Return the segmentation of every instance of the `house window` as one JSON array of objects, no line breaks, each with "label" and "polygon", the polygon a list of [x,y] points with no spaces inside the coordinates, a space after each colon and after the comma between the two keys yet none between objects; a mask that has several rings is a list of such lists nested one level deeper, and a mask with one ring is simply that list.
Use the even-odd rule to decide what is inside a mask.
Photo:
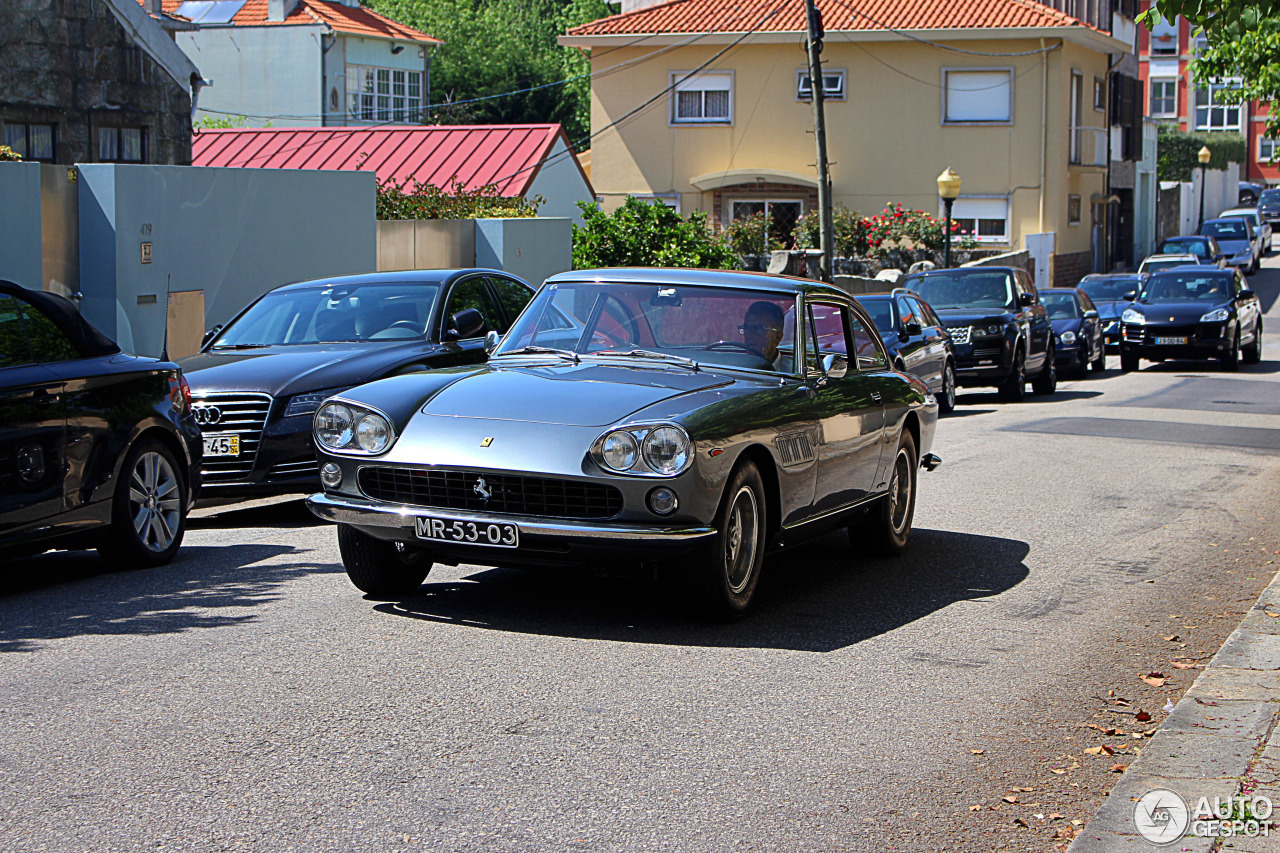
[{"label": "house window", "polygon": [[[846,71],[842,69],[825,69],[822,73],[824,100],[844,100],[846,96]],[[807,101],[812,100],[812,88],[811,77],[808,71],[801,70],[797,72],[797,87],[796,100]]]},{"label": "house window", "polygon": [[1195,129],[1200,130],[1229,130],[1240,131],[1240,120],[1241,108],[1239,104],[1229,104],[1221,103],[1219,93],[1225,90],[1239,87],[1239,80],[1229,80],[1223,83],[1211,85],[1208,89],[1197,89],[1195,95]]},{"label": "house window", "polygon": [[54,126],[50,124],[17,124],[9,123],[4,126],[4,144],[26,160],[39,161],[52,161],[54,157]]},{"label": "house window", "polygon": [[1070,133],[1069,160],[1070,164],[1080,164],[1084,141],[1080,130],[1081,120],[1083,112],[1083,75],[1073,71],[1070,78],[1071,84],[1069,107],[1070,111],[1069,120]]},{"label": "house window", "polygon": [[1176,18],[1173,22],[1162,20],[1151,28],[1150,37],[1150,54],[1155,55],[1177,55],[1179,51],[1178,38],[1178,25]]},{"label": "house window", "polygon": [[794,246],[793,232],[797,221],[803,213],[803,202],[795,199],[748,199],[735,199],[731,203],[732,220],[738,220],[753,215],[763,213],[768,224],[769,236],[772,241],[787,248]]},{"label": "house window", "polygon": [[1258,162],[1268,163],[1273,161],[1275,154],[1276,140],[1261,135],[1258,139],[1258,151],[1257,158]]},{"label": "house window", "polygon": [[1105,111],[1106,107],[1106,86],[1103,80],[1094,77],[1094,85],[1093,108],[1097,111]]},{"label": "house window", "polygon": [[1012,119],[1012,69],[955,70],[943,69],[943,123],[1010,123]]},{"label": "house window", "polygon": [[1072,194],[1068,196],[1067,216],[1069,225],[1079,225],[1081,222],[1081,196]]},{"label": "house window", "polygon": [[1008,198],[967,198],[961,197],[954,202],[951,219],[957,226],[957,230],[973,237],[980,243],[1004,244],[1009,242],[1008,229]]},{"label": "house window", "polygon": [[673,210],[677,213],[681,213],[681,198],[679,193],[665,193],[661,194],[631,194],[633,197],[654,203],[661,204]]},{"label": "house window", "polygon": [[1150,112],[1151,116],[1175,116],[1177,109],[1176,101],[1177,81],[1172,79],[1151,79]]},{"label": "house window", "polygon": [[732,122],[732,108],[733,78],[732,73],[710,73],[690,75],[686,72],[672,72],[671,77],[674,86],[672,94],[672,122],[677,123],[710,123],[723,124]]},{"label": "house window", "polygon": [[347,65],[347,85],[349,118],[360,121],[387,123],[420,123],[422,118],[422,73],[416,71]]},{"label": "house window", "polygon": [[125,162],[140,163],[145,161],[145,143],[146,135],[145,128],[99,128],[97,160],[101,162]]}]

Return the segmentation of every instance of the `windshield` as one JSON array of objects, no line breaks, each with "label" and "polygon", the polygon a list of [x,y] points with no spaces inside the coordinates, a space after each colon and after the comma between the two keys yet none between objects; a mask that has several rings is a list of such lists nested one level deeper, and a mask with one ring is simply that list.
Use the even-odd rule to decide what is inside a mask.
[{"label": "windshield", "polygon": [[1142,272],[1150,274],[1158,271],[1170,269],[1175,267],[1191,265],[1197,265],[1195,258],[1189,257],[1188,258],[1172,259],[1167,259],[1144,261],[1141,268]]},{"label": "windshield", "polygon": [[859,299],[860,303],[871,317],[878,331],[883,332],[890,332],[894,330],[895,320],[895,311],[892,301],[888,299]]},{"label": "windshield", "polygon": [[900,285],[914,290],[936,310],[967,308],[1004,311],[1013,309],[1015,305],[1014,290],[1010,275],[1005,272],[984,271],[980,270],[959,270],[907,279]]},{"label": "windshield", "polygon": [[1236,221],[1211,221],[1205,223],[1201,226],[1200,233],[1204,235],[1213,237],[1219,240],[1246,240],[1250,238],[1249,228],[1244,222]]},{"label": "windshield", "polygon": [[537,354],[550,350],[565,354],[631,359],[655,366],[665,360],[691,359],[699,364],[791,372],[794,335],[794,296],[772,292],[696,286],[582,282],[551,284],[540,290],[494,353],[495,357]]},{"label": "windshield", "polygon": [[342,285],[270,292],[222,331],[213,344],[213,349],[336,342],[423,339],[429,324],[438,290],[437,283]]},{"label": "windshield", "polygon": [[1169,272],[1152,278],[1148,282],[1145,290],[1141,297],[1141,301],[1149,303],[1195,301],[1212,301],[1219,302],[1229,299],[1231,295],[1230,279],[1220,275],[1209,275],[1194,272],[1180,273]]},{"label": "windshield", "polygon": [[1208,258],[1208,253],[1207,241],[1181,238],[1175,238],[1164,241],[1159,248],[1159,253],[1189,253],[1201,258]]},{"label": "windshield", "polygon": [[1139,276],[1127,276],[1122,277],[1098,278],[1087,278],[1078,283],[1078,288],[1082,290],[1094,301],[1123,301],[1125,293],[1139,290]]},{"label": "windshield", "polygon": [[1256,210],[1241,210],[1223,214],[1223,216],[1230,216],[1235,218],[1246,219],[1252,227],[1258,227],[1259,223],[1259,219]]},{"label": "windshield", "polygon": [[1264,190],[1259,198],[1259,203],[1265,203],[1269,204],[1274,203],[1280,203],[1280,190],[1272,189],[1272,190]]},{"label": "windshield", "polygon": [[1053,293],[1047,290],[1042,290],[1039,295],[1046,309],[1050,319],[1076,319],[1082,316],[1080,309],[1074,294],[1068,293]]}]

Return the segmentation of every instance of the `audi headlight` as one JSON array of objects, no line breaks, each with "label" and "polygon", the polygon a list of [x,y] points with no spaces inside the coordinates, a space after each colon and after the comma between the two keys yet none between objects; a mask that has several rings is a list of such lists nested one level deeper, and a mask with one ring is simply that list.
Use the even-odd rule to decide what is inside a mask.
[{"label": "audi headlight", "polygon": [[634,467],[639,458],[639,446],[635,437],[629,432],[622,430],[617,430],[606,435],[601,446],[601,453],[606,465],[614,470],[623,471],[629,470]]},{"label": "audi headlight", "polygon": [[602,468],[617,473],[645,476],[676,476],[689,468],[693,459],[693,443],[684,428],[668,424],[636,426],[613,430],[600,437],[592,446],[591,455]]},{"label": "audi headlight", "polygon": [[643,454],[646,462],[655,472],[668,476],[676,475],[686,469],[691,459],[691,443],[687,434],[682,430],[673,426],[664,426],[653,430],[645,438],[643,444]]},{"label": "audi headlight", "polygon": [[1229,317],[1229,313],[1228,309],[1224,307],[1207,313],[1200,318],[1200,322],[1210,323],[1227,321]]},{"label": "audi headlight", "polygon": [[1077,337],[1075,331],[1066,331],[1061,334],[1060,339],[1061,342],[1069,345],[1075,343]]},{"label": "audi headlight", "polygon": [[1146,319],[1144,314],[1132,308],[1125,310],[1121,317],[1122,323],[1135,324],[1146,324]]},{"label": "audi headlight", "polygon": [[396,435],[390,422],[382,413],[354,404],[334,401],[325,403],[314,416],[313,431],[317,443],[325,449],[334,452],[362,455],[383,453],[394,442]]},{"label": "audi headlight", "polygon": [[287,418],[297,416],[310,415],[317,411],[321,403],[327,398],[345,392],[348,388],[337,388],[322,391],[296,395],[290,399],[283,416]]}]

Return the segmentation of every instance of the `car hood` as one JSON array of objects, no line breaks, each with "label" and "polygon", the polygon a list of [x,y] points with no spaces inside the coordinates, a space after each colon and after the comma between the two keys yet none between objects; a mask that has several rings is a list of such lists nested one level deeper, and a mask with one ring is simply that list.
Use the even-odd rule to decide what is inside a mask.
[{"label": "car hood", "polygon": [[1095,300],[1094,303],[1099,313],[1100,319],[1107,321],[1118,318],[1132,303],[1126,300],[1106,301],[1104,302]]},{"label": "car hood", "polygon": [[195,395],[216,392],[264,392],[276,397],[326,389],[354,386],[377,378],[388,368],[420,354],[425,357],[443,351],[443,347],[414,341],[391,343],[338,343],[279,346],[256,349],[216,351],[197,354],[178,361]]},{"label": "car hood", "polygon": [[1223,252],[1228,255],[1241,254],[1252,251],[1252,244],[1249,240],[1243,239],[1231,239],[1223,240],[1219,239],[1218,243]]},{"label": "car hood", "polygon": [[1079,332],[1082,322],[1082,318],[1061,318],[1050,321],[1054,332],[1059,335],[1067,331]]},{"label": "car hood", "polygon": [[982,309],[956,308],[950,309],[935,310],[938,316],[948,328],[964,327],[973,325],[992,324],[1002,324],[1011,322],[1014,316],[1009,313],[995,309]]},{"label": "car hood", "polygon": [[1134,303],[1134,307],[1143,313],[1149,322],[1154,323],[1190,324],[1198,322],[1203,315],[1220,308],[1228,308],[1233,304],[1229,301],[1216,302],[1197,300],[1193,301],[1146,303]]},{"label": "car hood", "polygon": [[448,385],[432,396],[420,410],[426,415],[575,426],[599,427],[619,422],[633,413],[674,397],[732,384],[734,380],[723,375],[704,372],[694,373],[678,368],[633,368],[604,364],[565,364],[526,366],[500,366],[476,372]]}]

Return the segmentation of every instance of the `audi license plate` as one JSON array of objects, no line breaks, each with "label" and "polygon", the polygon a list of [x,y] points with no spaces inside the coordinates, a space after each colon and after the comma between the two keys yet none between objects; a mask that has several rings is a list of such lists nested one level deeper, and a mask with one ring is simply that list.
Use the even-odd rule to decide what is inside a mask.
[{"label": "audi license plate", "polygon": [[1154,342],[1158,345],[1184,345],[1188,343],[1188,338],[1184,337],[1156,337]]},{"label": "audi license plate", "polygon": [[415,516],[415,531],[418,538],[458,543],[510,548],[518,547],[519,529],[516,524],[504,523],[475,522]]},{"label": "audi license plate", "polygon": [[205,434],[203,437],[204,457],[222,457],[229,456],[234,457],[240,455],[240,436],[236,434]]}]

